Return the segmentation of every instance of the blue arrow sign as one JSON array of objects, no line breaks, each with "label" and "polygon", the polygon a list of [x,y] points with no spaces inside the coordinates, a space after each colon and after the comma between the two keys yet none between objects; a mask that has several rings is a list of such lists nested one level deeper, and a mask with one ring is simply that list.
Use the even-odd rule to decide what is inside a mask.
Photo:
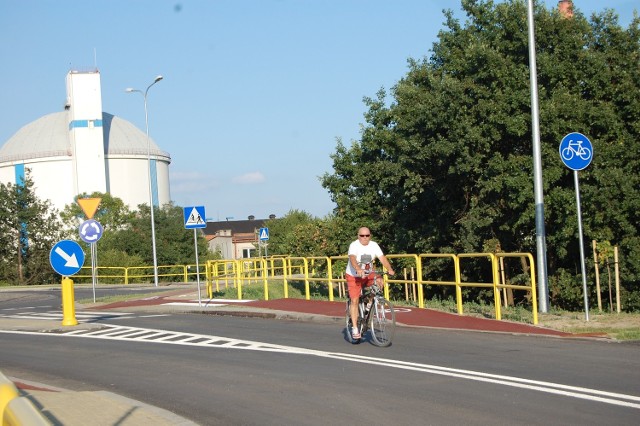
[{"label": "blue arrow sign", "polygon": [[50,262],[55,272],[63,276],[68,276],[76,274],[81,268],[84,263],[85,256],[79,244],[70,240],[62,240],[55,244],[50,253]]},{"label": "blue arrow sign", "polygon": [[190,207],[184,207],[184,225],[186,229],[205,228],[207,226],[205,218],[205,210],[204,206],[192,206]]},{"label": "blue arrow sign", "polygon": [[90,244],[98,241],[101,237],[103,233],[104,229],[100,223],[93,219],[90,219],[85,221],[80,225],[79,230],[80,238],[85,242]]},{"label": "blue arrow sign", "polygon": [[583,170],[591,163],[593,156],[593,147],[589,139],[585,135],[575,132],[566,135],[562,140],[559,147],[560,156],[564,164],[569,168],[575,171]]},{"label": "blue arrow sign", "polygon": [[259,237],[260,241],[265,241],[269,240],[269,229],[265,227],[264,228],[260,228],[259,233]]}]

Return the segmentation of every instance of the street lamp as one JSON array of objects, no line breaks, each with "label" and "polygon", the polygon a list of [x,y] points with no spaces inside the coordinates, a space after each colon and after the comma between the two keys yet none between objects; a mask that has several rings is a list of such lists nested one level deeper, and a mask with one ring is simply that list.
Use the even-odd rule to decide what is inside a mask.
[{"label": "street lamp", "polygon": [[141,94],[144,99],[145,121],[147,141],[148,178],[149,186],[148,185],[149,192],[151,225],[152,243],[153,262],[154,272],[154,281],[156,288],[158,285],[158,270],[157,265],[156,244],[155,229],[154,212],[151,167],[151,140],[149,134],[148,114],[147,103],[147,95],[150,88],[164,78],[159,74],[150,85],[146,89],[144,92],[138,89],[128,88],[124,91],[131,93],[136,92]]}]

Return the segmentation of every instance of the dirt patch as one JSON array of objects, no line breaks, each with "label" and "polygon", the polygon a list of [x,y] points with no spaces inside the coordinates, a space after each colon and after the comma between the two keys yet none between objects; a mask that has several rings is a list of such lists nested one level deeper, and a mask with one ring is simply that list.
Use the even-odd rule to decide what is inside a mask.
[{"label": "dirt patch", "polygon": [[601,331],[614,337],[617,332],[627,331],[637,333],[640,337],[640,315],[636,314],[603,314],[590,312],[589,317],[589,321],[586,321],[585,314],[581,313],[547,314],[539,314],[539,325],[561,331],[565,331],[575,333],[588,333]]}]

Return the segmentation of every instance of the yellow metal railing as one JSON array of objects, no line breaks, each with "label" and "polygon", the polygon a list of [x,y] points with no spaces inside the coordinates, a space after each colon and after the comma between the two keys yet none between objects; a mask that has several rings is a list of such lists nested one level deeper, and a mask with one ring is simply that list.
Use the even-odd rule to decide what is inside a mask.
[{"label": "yellow metal railing", "polygon": [[496,257],[498,260],[508,258],[515,258],[527,260],[526,267],[529,273],[529,285],[520,285],[508,284],[504,282],[498,276],[498,282],[496,285],[497,289],[509,289],[530,291],[531,295],[532,310],[533,320],[533,324],[538,324],[538,315],[537,298],[535,274],[535,268],[533,256],[529,253],[496,253]]},{"label": "yellow metal railing", "polygon": [[[419,308],[424,308],[425,288],[429,286],[455,286],[456,307],[458,314],[463,315],[463,288],[486,288],[492,291],[496,319],[502,320],[501,293],[506,297],[506,290],[522,290],[530,293],[534,325],[538,321],[534,257],[529,253],[485,253],[431,254],[387,254],[387,258],[416,272],[409,278],[400,274],[399,267],[394,277],[384,276],[384,295],[389,300],[391,288],[398,285],[404,286],[407,294],[409,286],[417,290],[417,303]],[[281,283],[283,287],[283,297],[289,298],[288,285],[295,280],[304,282],[305,300],[311,300],[311,283],[326,285],[329,301],[335,301],[334,291],[337,284],[339,297],[346,297],[344,273],[349,256],[326,256],[306,257],[280,256],[231,260],[208,260],[200,274],[205,278],[208,297],[213,299],[213,293],[231,287],[237,289],[237,299],[242,300],[243,286],[259,284],[263,287],[264,299],[269,301],[269,286]],[[119,281],[128,284],[135,280],[152,279],[154,268],[147,266],[123,267],[110,267],[100,266],[95,269],[99,279]],[[160,277],[180,279],[184,282],[195,281],[197,272],[194,265],[162,265],[158,267]],[[527,276],[527,284],[508,283],[501,279],[501,265],[508,259],[518,259]],[[467,269],[477,271],[485,277],[484,281],[475,280],[466,273]],[[90,278],[91,267],[83,267],[76,278]],[[437,268],[438,279],[430,277],[435,269],[431,262],[441,261]],[[441,277],[448,269],[452,275],[449,279]],[[476,267],[468,269],[469,264]]]},{"label": "yellow metal railing", "polygon": [[[452,254],[421,254],[418,256],[419,260],[418,264],[421,268],[417,274],[419,282],[418,293],[419,303],[423,303],[418,307],[424,308],[423,302],[424,298],[423,290],[423,285],[434,285],[455,286],[456,290],[456,304],[458,313],[462,315],[462,294],[460,285],[458,284],[459,266],[456,255]],[[423,274],[427,274],[428,266],[424,263],[434,259],[451,259],[453,268],[453,280],[431,280],[423,278]]]},{"label": "yellow metal railing", "polygon": [[[493,293],[493,302],[496,319],[502,320],[500,291],[506,289],[530,291],[533,308],[533,324],[538,323],[533,257],[527,253],[466,253],[462,254],[388,254],[387,258],[415,269],[415,276],[410,279],[400,276],[397,271],[394,277],[384,276],[384,297],[389,298],[391,285],[417,286],[417,299],[419,308],[424,308],[424,286],[455,286],[456,306],[458,314],[463,315],[463,288],[489,288]],[[209,288],[214,284],[218,290],[220,279],[229,280],[229,275],[227,266],[223,275],[219,275],[220,265],[227,265],[232,262],[236,265],[231,274],[238,289],[238,299],[242,298],[242,285],[260,282],[264,287],[264,299],[269,300],[269,285],[281,281],[284,289],[284,297],[288,299],[288,283],[295,279],[304,281],[305,300],[310,300],[310,283],[326,283],[329,301],[334,301],[335,297],[334,291],[336,283],[339,289],[347,282],[344,276],[344,268],[348,260],[348,256],[316,257],[294,257],[290,256],[255,260],[209,261],[207,264],[211,280]],[[499,258],[524,258],[528,261],[529,285],[517,285],[500,281]],[[479,281],[463,276],[462,269],[469,262],[487,262],[485,274],[491,278],[487,281]],[[429,277],[430,269],[429,264],[437,259],[450,260],[451,279],[433,279]],[[345,294],[340,289],[338,294]]]},{"label": "yellow metal railing", "polygon": [[[500,301],[497,289],[498,269],[495,255],[492,253],[466,253],[464,254],[458,254],[456,257],[458,265],[456,273],[457,274],[456,279],[457,285],[461,287],[481,287],[493,289],[496,319],[501,320],[501,316]],[[492,282],[462,282],[461,263],[461,259],[471,259],[489,258],[488,259],[490,263],[489,265],[492,278]],[[462,313],[462,305],[459,298],[458,303],[458,310],[461,315]]]}]

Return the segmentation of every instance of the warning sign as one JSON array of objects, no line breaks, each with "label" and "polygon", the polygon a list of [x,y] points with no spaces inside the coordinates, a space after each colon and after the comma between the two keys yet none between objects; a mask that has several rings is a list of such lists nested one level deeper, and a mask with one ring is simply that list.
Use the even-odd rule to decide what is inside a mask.
[{"label": "warning sign", "polygon": [[191,207],[184,207],[184,223],[186,229],[206,228],[205,211],[204,206],[193,206]]}]

